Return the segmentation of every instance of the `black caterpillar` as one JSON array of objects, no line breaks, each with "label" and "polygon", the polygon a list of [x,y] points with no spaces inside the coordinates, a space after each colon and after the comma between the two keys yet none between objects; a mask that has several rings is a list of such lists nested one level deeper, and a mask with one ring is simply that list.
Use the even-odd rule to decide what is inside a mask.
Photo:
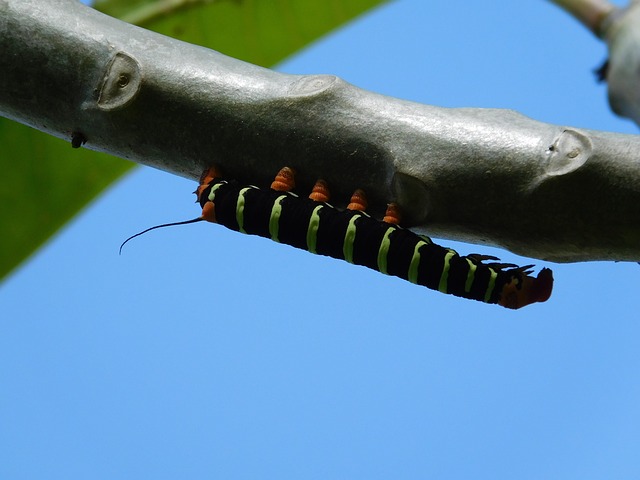
[{"label": "black caterpillar", "polygon": [[240,185],[236,182],[222,179],[214,167],[203,172],[196,194],[202,209],[202,216],[191,220],[152,227],[125,240],[121,247],[131,239],[155,228],[205,221],[217,223],[235,231],[260,236],[301,249],[360,265],[445,293],[515,309],[537,302],[544,302],[550,297],[553,285],[551,269],[543,268],[536,277],[530,276],[532,264],[520,268],[514,264],[482,263],[487,260],[499,260],[493,256],[475,255],[461,256],[453,250],[435,244],[428,237],[419,235],[399,226],[399,212],[396,204],[390,204],[383,221],[376,220],[366,213],[366,198],[360,189],[355,192],[346,210],[339,210],[327,203],[329,195],[326,183],[319,179],[309,198],[302,198],[291,192],[295,185],[293,170],[285,166],[279,173],[269,189]]}]

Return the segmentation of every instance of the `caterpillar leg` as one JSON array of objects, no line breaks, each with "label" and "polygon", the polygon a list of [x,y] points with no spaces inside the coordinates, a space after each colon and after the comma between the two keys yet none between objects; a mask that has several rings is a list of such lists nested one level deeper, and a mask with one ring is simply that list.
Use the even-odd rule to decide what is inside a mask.
[{"label": "caterpillar leg", "polygon": [[488,260],[497,261],[501,260],[499,258],[492,255],[478,254],[473,253],[466,256],[477,263],[483,263],[481,262]]}]

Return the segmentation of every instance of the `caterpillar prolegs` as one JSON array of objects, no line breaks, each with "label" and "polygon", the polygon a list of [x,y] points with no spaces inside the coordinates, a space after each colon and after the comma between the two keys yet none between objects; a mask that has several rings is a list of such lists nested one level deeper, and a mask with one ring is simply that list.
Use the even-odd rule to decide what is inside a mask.
[{"label": "caterpillar prolegs", "polygon": [[390,204],[382,222],[366,214],[366,196],[360,189],[355,192],[347,209],[341,211],[329,204],[329,192],[326,183],[319,179],[308,199],[291,192],[295,186],[293,169],[286,167],[280,171],[269,189],[241,185],[234,181],[224,180],[215,168],[208,169],[202,175],[196,192],[203,214],[192,220],[153,227],[131,237],[124,242],[155,228],[204,221],[220,224],[232,230],[263,237],[317,254],[324,255],[373,269],[440,292],[515,309],[537,302],[544,302],[550,297],[553,285],[551,269],[543,268],[536,277],[530,276],[532,264],[522,267],[511,264],[496,263],[496,257],[481,255],[461,256],[453,250],[435,244],[428,237],[419,235],[399,226],[399,210],[395,204]]}]

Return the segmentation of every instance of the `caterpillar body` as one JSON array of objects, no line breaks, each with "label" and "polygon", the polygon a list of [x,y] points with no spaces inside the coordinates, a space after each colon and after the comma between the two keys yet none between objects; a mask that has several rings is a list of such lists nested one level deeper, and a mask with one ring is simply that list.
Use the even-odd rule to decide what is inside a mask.
[{"label": "caterpillar body", "polygon": [[319,180],[308,198],[301,197],[291,191],[295,185],[293,170],[286,167],[279,172],[269,190],[224,179],[214,167],[203,172],[196,194],[202,209],[202,215],[192,220],[153,227],[131,237],[123,243],[154,228],[203,221],[217,223],[238,232],[260,236],[317,254],[327,256],[370,268],[440,292],[515,309],[537,302],[544,302],[549,298],[554,283],[551,269],[543,268],[536,277],[530,276],[532,265],[521,267],[511,264],[482,262],[499,259],[490,256],[476,255],[461,256],[454,250],[437,245],[431,239],[399,226],[399,208],[391,203],[382,222],[366,214],[366,197],[360,189],[355,192],[347,209],[339,210],[328,203],[329,193],[326,183]]}]

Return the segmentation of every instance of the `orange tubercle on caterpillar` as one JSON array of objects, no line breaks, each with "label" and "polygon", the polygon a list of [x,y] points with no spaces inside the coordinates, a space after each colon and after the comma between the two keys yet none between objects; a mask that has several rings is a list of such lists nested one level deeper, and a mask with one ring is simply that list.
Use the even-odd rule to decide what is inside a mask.
[{"label": "orange tubercle on caterpillar", "polygon": [[271,185],[271,189],[277,191],[287,192],[293,190],[295,187],[295,172],[292,168],[288,167],[283,167],[278,173],[275,178]]},{"label": "orange tubercle on caterpillar", "polygon": [[348,210],[359,211],[365,211],[368,205],[368,203],[365,192],[361,188],[354,191],[351,197],[349,205],[347,207]]},{"label": "orange tubercle on caterpillar", "polygon": [[200,177],[199,182],[200,186],[204,185],[208,185],[211,181],[217,178],[222,178],[222,174],[218,168],[214,166],[212,166],[203,171]]},{"label": "orange tubercle on caterpillar", "polygon": [[317,202],[328,202],[330,198],[330,192],[327,184],[324,180],[320,179],[316,181],[316,182],[308,198]]},{"label": "orange tubercle on caterpillar", "polygon": [[401,216],[400,207],[395,203],[390,203],[387,207],[383,221],[387,223],[395,225],[399,225],[401,221]]},{"label": "orange tubercle on caterpillar", "polygon": [[220,171],[217,167],[211,167],[205,170],[204,170],[199,179],[199,184],[198,188],[194,192],[197,196],[196,202],[200,202],[201,198],[203,192],[212,181],[218,178],[222,178],[222,175]]},{"label": "orange tubercle on caterpillar", "polygon": [[213,223],[217,223],[215,212],[215,206],[213,202],[209,201],[208,201],[203,206],[201,218],[206,221]]},{"label": "orange tubercle on caterpillar", "polygon": [[500,298],[498,302],[501,306],[512,309],[517,309],[532,303],[547,301],[551,295],[553,287],[553,276],[552,271],[548,268],[543,268],[535,278],[524,274],[521,278],[515,277],[503,287]]}]

